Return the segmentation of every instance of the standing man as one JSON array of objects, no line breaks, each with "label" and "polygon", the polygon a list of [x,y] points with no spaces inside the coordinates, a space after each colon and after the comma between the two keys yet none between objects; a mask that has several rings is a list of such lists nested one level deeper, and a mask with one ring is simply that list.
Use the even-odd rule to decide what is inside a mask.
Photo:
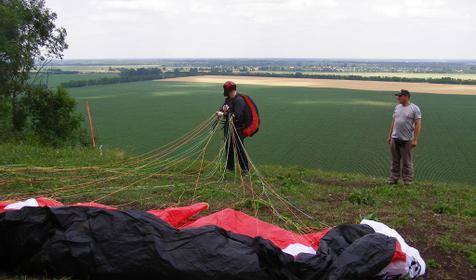
[{"label": "standing man", "polygon": [[224,116],[226,117],[224,129],[227,151],[227,170],[234,170],[235,166],[234,154],[236,150],[238,161],[242,171],[246,174],[249,170],[249,164],[245,149],[244,148],[244,140],[246,137],[254,135],[257,131],[259,126],[259,116],[258,111],[254,103],[249,96],[240,94],[238,93],[236,84],[232,81],[228,81],[223,85],[225,101],[221,109],[215,113],[219,119]]},{"label": "standing man", "polygon": [[396,94],[399,103],[395,108],[393,115],[393,118],[387,140],[390,146],[391,156],[391,163],[390,176],[388,182],[390,184],[397,184],[400,177],[401,163],[402,162],[403,180],[405,185],[411,185],[413,180],[413,165],[412,150],[416,147],[421,128],[421,121],[422,115],[419,107],[416,105],[410,102],[410,91],[402,89],[400,93]]}]

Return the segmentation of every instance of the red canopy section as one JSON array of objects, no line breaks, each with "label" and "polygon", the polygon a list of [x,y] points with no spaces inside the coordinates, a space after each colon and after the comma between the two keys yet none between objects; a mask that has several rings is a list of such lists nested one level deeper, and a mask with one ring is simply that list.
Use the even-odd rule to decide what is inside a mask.
[{"label": "red canopy section", "polygon": [[208,209],[209,205],[206,203],[199,203],[188,206],[182,207],[175,207],[163,209],[156,210],[152,210],[146,211],[149,213],[165,221],[174,227],[179,228],[193,221],[193,217],[203,211]]},{"label": "red canopy section", "polygon": [[195,228],[210,225],[214,225],[233,232],[251,237],[255,237],[260,236],[265,239],[271,240],[275,245],[282,249],[287,247],[292,244],[300,244],[317,249],[320,238],[327,233],[327,230],[310,235],[301,235],[291,231],[286,230],[277,226],[260,220],[250,216],[242,212],[231,209],[225,209],[207,216],[202,217],[183,227],[186,228]]}]

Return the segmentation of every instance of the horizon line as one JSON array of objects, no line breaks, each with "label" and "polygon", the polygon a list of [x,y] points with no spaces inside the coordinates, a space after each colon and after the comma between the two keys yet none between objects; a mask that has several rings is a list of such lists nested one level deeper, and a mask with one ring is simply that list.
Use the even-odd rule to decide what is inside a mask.
[{"label": "horizon line", "polygon": [[359,61],[441,61],[463,61],[476,62],[476,58],[368,58],[336,57],[119,57],[115,58],[109,57],[110,58],[98,57],[86,57],[82,58],[67,58],[52,60],[58,62],[70,60],[228,60],[296,60],[341,60],[350,61],[354,60]]}]

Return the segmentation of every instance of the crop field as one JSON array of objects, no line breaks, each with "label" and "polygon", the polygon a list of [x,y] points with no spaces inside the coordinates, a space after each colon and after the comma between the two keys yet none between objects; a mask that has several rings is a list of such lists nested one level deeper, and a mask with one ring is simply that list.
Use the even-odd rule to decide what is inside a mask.
[{"label": "crop field", "polygon": [[43,73],[37,74],[39,75],[32,74],[30,81],[33,83],[37,83],[46,84],[46,82],[51,89],[58,86],[62,83],[72,81],[88,80],[92,80],[104,78],[109,78],[114,77],[118,75],[117,73],[92,73],[70,74],[55,74],[47,75]]},{"label": "crop field", "polygon": [[[114,69],[126,68],[130,69],[145,68],[164,68],[173,70],[173,67],[166,67],[162,65],[158,64],[112,64],[90,65],[64,65],[52,66],[49,68],[53,69],[67,71],[77,71],[83,73],[114,73],[118,71]],[[109,69],[113,67],[113,70]]]},{"label": "crop field", "polygon": [[170,81],[191,82],[204,83],[223,83],[224,80],[233,80],[239,84],[258,85],[269,85],[278,86],[299,87],[322,88],[349,89],[379,91],[393,91],[403,89],[408,89],[412,92],[424,93],[445,94],[476,95],[476,85],[435,84],[429,83],[398,82],[376,81],[354,80],[321,79],[305,78],[271,77],[249,76],[233,76],[211,75],[197,76],[180,77],[167,80]]},{"label": "crop field", "polygon": [[[255,162],[264,164],[289,165],[319,168],[328,171],[359,173],[372,176],[383,177],[387,175],[389,158],[386,137],[395,101],[391,92],[277,86],[243,85],[238,89],[251,95],[259,107],[262,121],[260,132],[246,142],[250,155]],[[183,134],[213,113],[223,102],[220,84],[159,81],[140,82],[69,89],[71,94],[79,100],[78,109],[84,111],[85,99],[90,98],[96,133],[103,148],[116,147],[135,153],[145,152],[165,144]],[[422,135],[415,153],[417,179],[432,181],[453,181],[476,184],[476,163],[473,158],[476,153],[476,96],[413,94],[413,101],[420,106],[423,112],[423,126]]]}]

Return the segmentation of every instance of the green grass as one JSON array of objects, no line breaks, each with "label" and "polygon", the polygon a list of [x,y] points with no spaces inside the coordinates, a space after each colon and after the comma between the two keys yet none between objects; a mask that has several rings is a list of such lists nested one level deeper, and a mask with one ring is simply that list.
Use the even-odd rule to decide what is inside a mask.
[{"label": "green grass", "polygon": [[[311,168],[380,177],[388,176],[389,156],[386,137],[395,101],[393,94],[389,92],[381,92],[352,90],[239,85],[240,90],[251,95],[260,109],[262,123],[259,134],[246,141],[251,157],[260,164],[297,165]],[[90,99],[97,136],[104,147],[117,147],[133,153],[144,152],[164,144],[184,133],[215,111],[223,102],[220,85],[210,84],[147,81],[141,82],[70,89],[71,94],[79,100],[79,111],[84,112],[85,99]],[[413,94],[413,100],[423,111],[423,126],[422,135],[415,153],[416,180],[476,183],[476,164],[474,160],[476,135],[476,96]]]},{"label": "green grass", "polygon": [[[354,174],[339,173],[299,167],[287,167],[267,165],[257,166],[265,176],[272,189],[312,216],[308,218],[302,215],[298,215],[303,222],[309,226],[319,229],[344,223],[358,223],[364,218],[369,218],[383,222],[394,228],[402,234],[409,244],[419,249],[425,259],[429,260],[429,279],[467,279],[476,272],[475,254],[476,242],[476,216],[468,214],[476,212],[476,188],[471,185],[442,183],[418,182],[410,187],[386,185],[383,179]],[[209,202],[211,212],[230,207],[252,214],[257,214],[259,218],[288,228],[293,229],[293,224],[270,215],[270,208],[273,204],[282,215],[291,220],[298,220],[273,197],[269,200],[258,198],[254,199],[239,183],[233,175],[229,173],[225,181],[201,180],[199,186],[195,188],[195,176],[187,177],[186,173],[171,176],[161,173],[147,179],[132,187],[123,189],[138,177],[140,173],[117,181],[95,185],[73,192],[74,196],[61,194],[63,185],[58,182],[42,182],[38,173],[7,173],[0,174],[0,200],[8,194],[20,192],[29,192],[47,189],[56,198],[64,202],[71,203],[96,199],[107,193],[122,190],[98,202],[119,206],[122,209],[144,209],[161,208],[177,205],[184,205],[194,202]],[[11,164],[25,164],[29,166],[53,166],[72,167],[106,165],[113,165],[128,158],[128,155],[118,150],[104,150],[102,153],[96,150],[81,148],[70,148],[54,149],[34,146],[11,144],[0,144],[0,153],[3,157],[0,165]],[[73,179],[66,184],[78,183]],[[5,280],[18,278],[6,276]]]}]

